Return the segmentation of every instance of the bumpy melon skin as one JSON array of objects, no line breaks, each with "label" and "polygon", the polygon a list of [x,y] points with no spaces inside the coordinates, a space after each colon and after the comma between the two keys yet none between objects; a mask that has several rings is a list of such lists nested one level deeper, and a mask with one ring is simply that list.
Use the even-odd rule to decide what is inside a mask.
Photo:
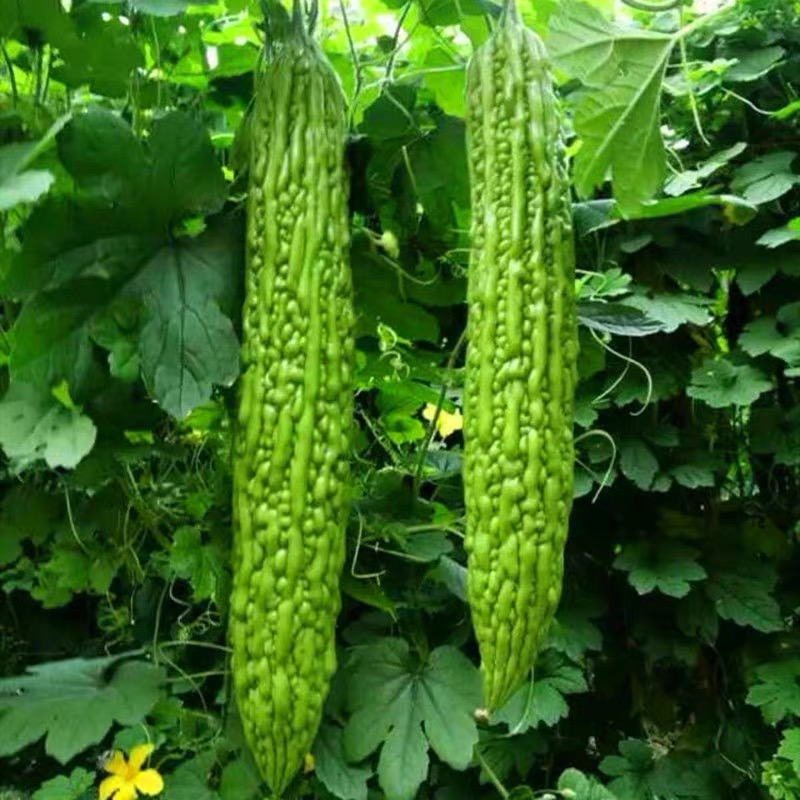
[{"label": "bumpy melon skin", "polygon": [[472,244],[468,289],[468,339],[464,401],[464,475],[468,564],[468,598],[481,657],[485,710],[495,711],[526,681],[559,601],[563,575],[563,555],[573,494],[573,428],[577,338],[574,285],[574,252],[569,185],[564,163],[561,125],[544,46],[538,37],[522,25],[512,4],[503,14],[496,30],[471,59],[467,80],[467,134],[472,206]]},{"label": "bumpy melon skin", "polygon": [[234,572],[229,624],[234,692],[247,739],[266,784],[279,797],[301,766],[315,736],[335,665],[335,625],[340,605],[339,578],[345,553],[345,530],[349,509],[349,463],[352,417],[353,319],[349,248],[348,184],[344,164],[346,122],[344,101],[338,79],[313,40],[298,28],[266,56],[257,76],[252,134],[246,246],[247,262],[243,326],[242,373],[233,470]]}]

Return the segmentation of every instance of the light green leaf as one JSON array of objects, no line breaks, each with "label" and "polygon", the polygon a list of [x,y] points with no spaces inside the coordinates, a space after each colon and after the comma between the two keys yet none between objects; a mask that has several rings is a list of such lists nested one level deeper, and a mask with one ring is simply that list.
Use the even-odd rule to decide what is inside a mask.
[{"label": "light green leaf", "polygon": [[[572,800],[617,800],[614,795],[593,777],[588,776],[576,769],[567,769],[561,775],[556,786],[564,798],[568,797]],[[567,795],[567,790],[574,794]]]},{"label": "light green leaf", "polygon": [[800,727],[795,727],[784,731],[781,743],[776,754],[779,757],[784,758],[790,761],[796,773],[800,776]]},{"label": "light green leaf", "polygon": [[0,178],[0,211],[6,211],[19,204],[34,202],[48,192],[55,179],[54,175],[48,170],[28,170],[15,175]]},{"label": "light green leaf", "polygon": [[790,242],[800,240],[800,217],[795,217],[784,226],[767,231],[758,238],[757,244],[773,249]]},{"label": "light green leaf", "polygon": [[141,722],[159,698],[164,675],[162,669],[142,661],[122,660],[121,656],[91,660],[75,659],[46,663],[29,667],[26,675],[0,680],[0,756],[9,756],[46,735],[45,752],[63,764],[90,746],[101,742],[115,721],[123,725],[135,725]]},{"label": "light green leaf", "polygon": [[625,299],[625,304],[639,309],[650,318],[662,323],[662,329],[668,333],[675,332],[682,324],[691,324],[705,327],[710,321],[707,299],[686,293],[662,293],[646,294],[639,292]]},{"label": "light green leaf", "polygon": [[708,360],[693,371],[690,386],[686,389],[689,396],[702,401],[714,408],[725,408],[731,406],[749,406],[763,394],[773,388],[772,382],[759,370],[749,365],[735,365],[725,358],[716,360]]},{"label": "light green leaf", "polygon": [[728,82],[747,82],[756,80],[771,71],[785,55],[784,47],[775,45],[756,49],[749,49],[736,54],[736,63],[725,71],[723,78]]},{"label": "light green leaf", "polygon": [[731,189],[742,196],[746,201],[755,205],[766,203],[778,199],[790,191],[800,181],[800,177],[791,171],[791,165],[797,154],[793,152],[777,151],[755,159],[743,165],[736,170],[731,181]]},{"label": "light green leaf", "polygon": [[698,163],[695,167],[680,173],[668,180],[664,188],[665,195],[673,196],[679,196],[692,189],[700,188],[702,181],[712,175],[722,167],[745,150],[747,146],[744,142],[740,142],[716,153],[707,159]]},{"label": "light green leaf", "polygon": [[800,658],[787,658],[782,660],[761,664],[754,670],[755,682],[750,686],[746,699],[748,704],[760,708],[765,720],[770,724],[776,724],[789,716],[800,716],[800,684],[797,679],[800,674]]},{"label": "light green leaf", "polygon": [[73,468],[90,452],[95,442],[97,430],[92,420],[74,408],[68,409],[53,398],[43,395],[25,383],[14,383],[0,402],[0,445],[13,464],[15,470],[19,472],[42,458],[50,468]]},{"label": "light green leaf", "polygon": [[613,177],[615,197],[625,217],[659,189],[666,171],[664,150],[660,126],[660,97],[662,80],[674,42],[673,38],[643,30],[623,29],[608,21],[595,8],[575,0],[565,0],[551,18],[548,47],[556,65],[580,80],[588,88],[580,95],[574,116],[574,125],[582,143],[575,160],[575,178],[577,190],[582,197],[589,197],[594,189],[609,177]]},{"label": "light green leaf", "polygon": [[696,561],[700,553],[695,549],[674,541],[662,541],[658,542],[640,542],[627,545],[613,563],[614,568],[627,572],[629,582],[640,595],[648,594],[656,590],[671,597],[680,598],[688,594],[691,588],[691,582],[702,580],[707,577],[706,570]]}]

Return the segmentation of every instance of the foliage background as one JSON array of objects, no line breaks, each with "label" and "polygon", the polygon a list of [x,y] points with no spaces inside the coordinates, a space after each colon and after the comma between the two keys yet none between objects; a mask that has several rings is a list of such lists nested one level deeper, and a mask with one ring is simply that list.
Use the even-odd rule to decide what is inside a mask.
[{"label": "foliage background", "polygon": [[[652,14],[615,9],[605,0],[521,3],[526,22],[548,38],[564,98],[574,172],[581,331],[577,477],[563,603],[537,668],[532,705],[515,697],[492,726],[476,725],[476,655],[464,598],[460,464],[459,406],[469,214],[463,119],[464,62],[500,8],[487,0],[367,0],[323,6],[320,37],[351,102],[352,254],[359,318],[355,490],[340,630],[340,665],[309,770],[292,789],[292,797],[395,800],[549,796],[585,800],[680,798],[800,798],[799,512],[800,207],[795,157],[800,141],[800,12],[791,1],[737,0],[729,12],[701,18],[688,9]],[[152,739],[169,800],[249,800],[261,792],[227,698],[225,619],[229,580],[229,440],[237,367],[247,115],[260,40],[258,3],[238,0],[191,4],[183,0],[1,0],[0,5],[0,447],[0,797],[71,800],[92,796],[103,751]]]}]

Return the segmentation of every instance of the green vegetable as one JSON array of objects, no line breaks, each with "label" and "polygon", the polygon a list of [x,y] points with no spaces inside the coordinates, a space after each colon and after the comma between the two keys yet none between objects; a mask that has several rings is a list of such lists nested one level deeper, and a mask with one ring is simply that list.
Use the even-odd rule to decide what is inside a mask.
[{"label": "green vegetable", "polygon": [[303,26],[297,8],[289,34],[271,45],[258,72],[253,122],[247,226],[247,265],[243,322],[243,370],[234,457],[234,578],[230,614],[233,686],[245,733],[263,777],[278,797],[304,761],[316,733],[335,664],[334,629],[340,605],[339,578],[344,556],[346,519],[349,511],[349,457],[352,417],[353,322],[351,277],[348,262],[349,224],[344,153],[346,131],[344,97],[332,68]]},{"label": "green vegetable", "polygon": [[465,388],[464,457],[468,566],[468,597],[481,657],[486,712],[496,710],[526,680],[560,598],[564,548],[573,493],[573,413],[578,348],[574,291],[574,255],[569,188],[564,162],[559,115],[544,47],[539,38],[523,27],[512,2],[505,7],[496,30],[472,58],[467,76],[467,131],[472,203],[472,250],[469,271],[468,347]]}]

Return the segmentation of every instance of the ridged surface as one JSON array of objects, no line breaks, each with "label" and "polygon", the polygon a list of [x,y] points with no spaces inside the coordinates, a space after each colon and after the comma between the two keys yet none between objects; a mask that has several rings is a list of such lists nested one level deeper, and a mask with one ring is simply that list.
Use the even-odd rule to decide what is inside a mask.
[{"label": "ridged surface", "polygon": [[334,628],[340,604],[339,577],[344,557],[352,406],[353,317],[348,252],[347,182],[344,170],[345,123],[344,100],[335,75],[312,39],[299,31],[268,56],[257,78],[248,205],[246,294],[243,318],[243,371],[234,458],[234,578],[230,613],[233,683],[246,737],[266,783],[279,796],[301,765],[313,741],[335,665]]},{"label": "ridged surface", "polygon": [[468,565],[468,596],[480,653],[486,711],[495,711],[526,681],[560,598],[563,570],[563,555],[573,491],[573,415],[577,346],[574,288],[574,252],[568,179],[564,167],[560,121],[544,48],[537,35],[522,26],[513,7],[507,10],[490,39],[472,56],[467,79],[467,134],[472,203],[472,255],[469,270],[469,320],[465,392],[464,463]]}]

